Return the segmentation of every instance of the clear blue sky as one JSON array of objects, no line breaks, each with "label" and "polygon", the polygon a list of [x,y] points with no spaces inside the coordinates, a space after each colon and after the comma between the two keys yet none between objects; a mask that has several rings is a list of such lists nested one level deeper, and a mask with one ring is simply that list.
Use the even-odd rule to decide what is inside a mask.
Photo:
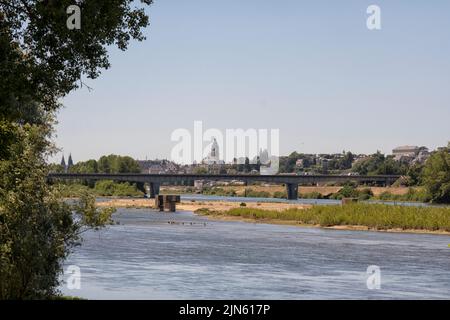
[{"label": "clear blue sky", "polygon": [[[80,89],[64,99],[65,108],[59,113],[56,142],[66,156],[71,152],[76,162],[112,153],[142,158],[169,157],[174,143],[170,141],[170,133],[179,127],[192,130],[194,120],[202,120],[206,128],[280,128],[282,155],[295,151],[313,153],[340,152],[345,149],[360,153],[372,153],[378,150],[388,153],[398,145],[423,145],[433,148],[446,144],[450,137],[450,4],[448,0],[421,1],[406,0],[388,1],[344,0],[340,1],[194,0],[157,0],[148,10],[151,21],[145,42],[133,42],[127,52],[110,49],[112,67],[95,80],[86,81],[95,90]],[[366,27],[366,9],[371,3],[381,6],[382,31],[369,31]],[[59,161],[61,153],[54,158]]]}]

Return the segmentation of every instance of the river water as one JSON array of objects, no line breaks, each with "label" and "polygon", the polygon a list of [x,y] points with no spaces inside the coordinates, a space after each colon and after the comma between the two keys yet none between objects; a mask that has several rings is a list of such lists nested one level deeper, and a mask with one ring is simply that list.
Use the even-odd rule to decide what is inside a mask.
[{"label": "river water", "polygon": [[[60,287],[64,294],[94,299],[433,299],[450,299],[450,236],[435,235],[333,230],[229,221],[212,221],[189,212],[161,213],[146,209],[118,209],[113,219],[118,223],[98,231],[86,232],[82,246],[75,249],[65,265],[77,265],[81,272],[81,289],[68,290],[66,283]],[[369,265],[380,266],[381,288],[369,290],[366,283],[368,276],[366,272]],[[65,274],[62,279],[69,280],[69,275]]]}]

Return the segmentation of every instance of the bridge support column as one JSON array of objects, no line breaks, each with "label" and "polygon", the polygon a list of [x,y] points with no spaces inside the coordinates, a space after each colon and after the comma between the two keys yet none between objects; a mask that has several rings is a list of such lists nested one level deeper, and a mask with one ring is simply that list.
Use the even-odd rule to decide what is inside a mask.
[{"label": "bridge support column", "polygon": [[136,185],[137,189],[142,192],[143,192],[145,196],[146,192],[145,186],[143,182],[137,182]]},{"label": "bridge support column", "polygon": [[298,198],[298,184],[294,183],[286,183],[287,199],[290,200],[297,200]]},{"label": "bridge support column", "polygon": [[149,183],[150,191],[150,198],[155,198],[155,196],[159,195],[160,188],[160,184],[158,183]]}]

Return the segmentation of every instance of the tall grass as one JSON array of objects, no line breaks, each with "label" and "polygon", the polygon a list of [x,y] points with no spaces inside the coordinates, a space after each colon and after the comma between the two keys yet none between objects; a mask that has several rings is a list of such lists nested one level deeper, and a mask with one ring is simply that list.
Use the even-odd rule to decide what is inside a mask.
[{"label": "tall grass", "polygon": [[283,211],[268,210],[248,208],[235,208],[223,213],[215,213],[246,218],[261,219],[284,220],[295,221],[299,223],[326,226],[351,225],[366,226],[373,229],[382,230],[398,228],[404,230],[409,229],[439,231],[450,231],[450,207],[417,207],[397,206],[377,204],[366,204],[357,203],[340,206],[316,206],[306,209],[290,209]]}]

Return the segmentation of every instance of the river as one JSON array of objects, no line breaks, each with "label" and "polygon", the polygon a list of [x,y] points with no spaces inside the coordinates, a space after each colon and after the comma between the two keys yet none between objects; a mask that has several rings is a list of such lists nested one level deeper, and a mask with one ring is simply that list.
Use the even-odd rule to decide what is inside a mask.
[{"label": "river", "polygon": [[[146,209],[119,209],[113,216],[117,223],[99,231],[86,232],[82,246],[76,248],[67,261],[66,268],[70,265],[79,266],[81,273],[81,289],[68,290],[66,283],[59,288],[64,294],[92,299],[433,299],[450,299],[450,236],[437,235],[334,230],[230,221],[211,221],[190,212],[162,213]],[[377,265],[380,269],[381,288],[369,290],[366,283],[367,277],[366,269],[370,265]],[[69,274],[64,274],[63,279],[68,280]]]}]

